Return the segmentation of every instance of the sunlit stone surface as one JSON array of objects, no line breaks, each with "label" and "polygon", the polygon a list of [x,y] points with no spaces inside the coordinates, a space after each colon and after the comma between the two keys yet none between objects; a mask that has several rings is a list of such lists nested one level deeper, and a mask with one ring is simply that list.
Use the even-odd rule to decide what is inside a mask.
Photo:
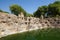
[{"label": "sunlit stone surface", "polygon": [[1,37],[12,34],[17,33],[28,31],[39,29],[53,27],[51,28],[57,27],[55,28],[59,28],[60,24],[60,19],[58,18],[46,18],[44,19],[32,17],[24,17],[23,13],[19,14],[19,16],[16,16],[12,14],[1,13],[0,11],[0,37]]}]

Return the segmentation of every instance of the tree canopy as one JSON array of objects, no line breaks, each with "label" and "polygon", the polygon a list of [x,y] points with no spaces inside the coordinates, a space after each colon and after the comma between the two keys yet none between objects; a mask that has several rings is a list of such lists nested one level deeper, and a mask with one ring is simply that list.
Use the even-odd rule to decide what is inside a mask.
[{"label": "tree canopy", "polygon": [[0,12],[4,12],[1,10],[0,8]]},{"label": "tree canopy", "polygon": [[0,9],[0,12],[6,13],[10,13],[5,11],[4,11]]},{"label": "tree canopy", "polygon": [[34,17],[41,17],[42,14],[44,18],[47,13],[47,17],[56,17],[57,15],[60,16],[60,1],[57,1],[53,3],[48,5],[49,6],[42,6],[37,9],[38,10],[34,12]]},{"label": "tree canopy", "polygon": [[22,11],[23,12],[25,17],[26,15],[26,11],[20,6],[16,4],[10,6],[11,13],[12,13],[18,16],[18,13],[19,15]]},{"label": "tree canopy", "polygon": [[48,9],[48,16],[51,16],[56,17],[58,14],[60,17],[60,1],[57,1],[52,4],[49,4]]},{"label": "tree canopy", "polygon": [[47,6],[41,6],[41,8],[40,6],[34,14],[35,17],[40,17],[41,15],[45,15],[45,14],[47,11]]},{"label": "tree canopy", "polygon": [[27,15],[25,16],[29,17],[33,17],[33,14],[27,13]]}]

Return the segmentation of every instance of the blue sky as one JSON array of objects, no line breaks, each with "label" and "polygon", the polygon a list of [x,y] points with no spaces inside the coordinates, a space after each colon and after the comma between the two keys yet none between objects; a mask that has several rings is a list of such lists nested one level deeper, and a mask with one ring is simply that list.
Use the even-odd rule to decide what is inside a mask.
[{"label": "blue sky", "polygon": [[0,9],[4,10],[5,11],[10,12],[9,7],[9,6],[13,4],[17,4],[21,6],[22,6],[23,9],[27,11],[25,12],[31,13],[35,12],[39,6],[47,5],[54,2],[56,0],[0,0]]}]

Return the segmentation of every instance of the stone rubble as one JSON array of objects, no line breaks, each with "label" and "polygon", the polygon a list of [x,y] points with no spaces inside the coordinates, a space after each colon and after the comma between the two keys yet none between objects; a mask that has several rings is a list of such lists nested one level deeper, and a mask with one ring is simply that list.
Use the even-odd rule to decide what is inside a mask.
[{"label": "stone rubble", "polygon": [[57,19],[55,18],[56,19],[52,18],[47,18],[43,19],[32,17],[24,17],[23,13],[19,14],[19,16],[13,15],[15,14],[11,14],[1,13],[0,11],[0,37],[1,37],[11,34],[22,32],[32,30],[39,29],[53,27],[51,28],[57,27],[55,28],[60,27],[60,19],[58,17]]}]

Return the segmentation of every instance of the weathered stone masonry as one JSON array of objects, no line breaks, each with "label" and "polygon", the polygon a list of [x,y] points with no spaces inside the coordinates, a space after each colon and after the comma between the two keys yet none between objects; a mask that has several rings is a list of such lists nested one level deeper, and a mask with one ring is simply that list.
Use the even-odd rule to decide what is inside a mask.
[{"label": "weathered stone masonry", "polygon": [[1,13],[0,11],[0,37],[5,36],[11,34],[20,32],[30,30],[40,29],[45,28],[51,27],[54,28],[54,27],[59,28],[60,26],[60,19],[58,18],[47,18],[43,19],[32,17],[24,17],[23,13],[19,14],[19,16],[18,16],[11,14]]}]

